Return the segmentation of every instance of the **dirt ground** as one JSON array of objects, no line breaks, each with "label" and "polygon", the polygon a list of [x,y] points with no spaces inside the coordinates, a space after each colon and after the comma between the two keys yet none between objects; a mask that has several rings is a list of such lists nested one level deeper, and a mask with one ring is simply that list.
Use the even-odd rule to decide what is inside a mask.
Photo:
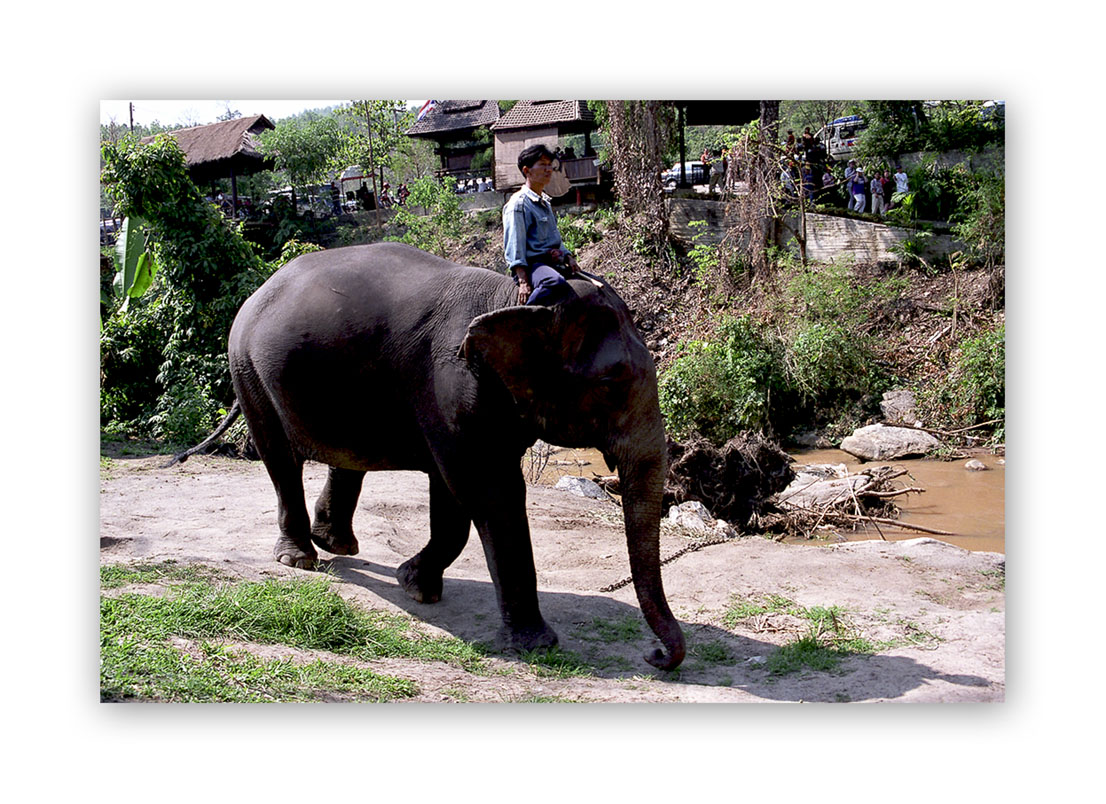
[{"label": "dirt ground", "polygon": [[[687,636],[689,655],[676,673],[657,672],[641,658],[656,645],[638,610],[632,585],[601,592],[629,575],[619,508],[612,502],[588,500],[545,486],[529,487],[528,506],[543,614],[561,638],[561,647],[583,658],[592,671],[585,677],[552,678],[507,653],[493,657],[491,674],[475,675],[445,664],[392,660],[372,663],[372,668],[418,682],[422,702],[496,702],[543,699],[595,702],[1003,702],[1005,691],[1005,566],[1002,554],[971,552],[929,538],[820,545],[783,545],[758,537],[743,537],[681,555],[663,568],[667,597]],[[171,560],[209,565],[244,581],[306,574],[273,562],[270,551],[276,536],[275,495],[262,463],[200,455],[179,466],[160,468],[166,457],[119,457],[101,464],[101,563]],[[415,604],[398,588],[393,569],[424,546],[428,525],[427,478],[419,473],[381,472],[367,475],[354,523],[362,551],[352,558],[322,554],[341,594],[360,606],[409,614],[428,631],[476,642],[492,642],[498,623],[494,592],[475,531],[459,560],[447,571],[442,602],[432,605]],[[894,646],[875,653],[847,655],[835,670],[772,674],[763,662],[779,647],[807,633],[809,622],[784,612],[769,613],[727,624],[724,614],[737,600],[759,601],[777,594],[802,607],[839,607],[851,634]],[[687,534],[665,525],[662,529],[662,555],[666,557],[691,544]],[[324,483],[326,467],[309,463],[304,475],[310,507]],[[268,656],[294,654],[289,648],[254,648]]]}]

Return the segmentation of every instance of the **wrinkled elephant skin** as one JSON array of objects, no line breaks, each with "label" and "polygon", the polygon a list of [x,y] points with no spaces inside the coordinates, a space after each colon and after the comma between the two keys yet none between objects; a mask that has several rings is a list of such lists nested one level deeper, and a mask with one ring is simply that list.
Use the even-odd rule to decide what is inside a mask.
[{"label": "wrinkled elephant skin", "polygon": [[[414,600],[429,604],[441,599],[443,571],[460,555],[473,523],[481,539],[502,616],[501,637],[509,648],[530,649],[555,645],[557,638],[539,611],[520,457],[537,438],[563,446],[599,448],[621,476],[631,570],[644,617],[663,645],[646,659],[658,667],[673,669],[684,657],[684,638],[662,592],[659,556],[659,528],[666,447],[652,359],[634,327],[628,309],[608,285],[572,278],[573,297],[552,308],[515,306],[516,287],[508,277],[485,269],[461,266],[400,244],[378,244],[315,252],[298,257],[273,275],[242,307],[230,332],[229,358],[234,387],[253,438],[277,491],[279,535],[273,555],[288,566],[313,568],[317,547],[336,555],[354,555],[359,549],[351,525],[365,471],[420,470],[430,478],[430,532],[427,546],[397,569],[397,580]],[[305,503],[301,468],[308,459],[329,465],[329,475],[311,522]]]}]

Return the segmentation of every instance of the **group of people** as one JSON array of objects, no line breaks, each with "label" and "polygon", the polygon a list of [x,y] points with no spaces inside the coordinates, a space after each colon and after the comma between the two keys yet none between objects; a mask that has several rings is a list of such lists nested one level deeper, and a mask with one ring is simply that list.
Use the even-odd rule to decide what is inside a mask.
[{"label": "group of people", "polygon": [[389,183],[384,182],[380,192],[379,203],[380,208],[387,209],[397,205],[404,206],[410,192],[405,182],[401,185],[393,197]]},{"label": "group of people", "polygon": [[901,165],[897,166],[893,176],[889,170],[877,171],[869,178],[862,167],[858,167],[855,160],[849,160],[845,173],[844,184],[848,198],[847,210],[863,213],[866,209],[870,209],[871,213],[881,217],[894,206],[893,197],[895,193],[909,193],[909,178]]},{"label": "group of people", "polygon": [[493,184],[493,179],[489,176],[459,180],[455,189],[457,194],[465,194],[489,191],[494,189]]}]

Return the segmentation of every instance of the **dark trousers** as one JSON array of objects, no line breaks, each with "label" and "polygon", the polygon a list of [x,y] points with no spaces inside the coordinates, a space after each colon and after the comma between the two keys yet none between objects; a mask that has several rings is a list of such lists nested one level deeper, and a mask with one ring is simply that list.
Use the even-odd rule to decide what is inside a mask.
[{"label": "dark trousers", "polygon": [[533,264],[531,268],[531,284],[534,289],[527,300],[526,305],[550,306],[564,300],[571,293],[571,289],[564,278],[556,269],[544,264]]}]

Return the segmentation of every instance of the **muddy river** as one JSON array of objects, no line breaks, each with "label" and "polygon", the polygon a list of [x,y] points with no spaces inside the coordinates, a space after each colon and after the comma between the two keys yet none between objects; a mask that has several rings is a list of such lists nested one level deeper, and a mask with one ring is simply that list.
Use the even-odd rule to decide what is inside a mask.
[{"label": "muddy river", "polygon": [[[919,459],[897,460],[886,464],[906,469],[910,474],[897,480],[926,490],[922,493],[905,495],[895,500],[902,511],[901,520],[906,523],[949,532],[956,535],[934,537],[970,550],[1005,553],[1004,484],[1004,458],[981,453],[975,457],[988,467],[986,471],[972,471],[964,468],[966,458],[949,462]],[[540,477],[540,483],[552,485],[565,474],[587,477],[610,474],[600,453],[594,450],[563,449],[554,454]],[[859,460],[841,450],[810,450],[791,453],[797,464],[845,464],[851,474],[865,466]],[[881,535],[889,540],[917,538],[928,534],[880,524]],[[871,527],[846,534],[849,540],[881,539],[880,533]]]}]

